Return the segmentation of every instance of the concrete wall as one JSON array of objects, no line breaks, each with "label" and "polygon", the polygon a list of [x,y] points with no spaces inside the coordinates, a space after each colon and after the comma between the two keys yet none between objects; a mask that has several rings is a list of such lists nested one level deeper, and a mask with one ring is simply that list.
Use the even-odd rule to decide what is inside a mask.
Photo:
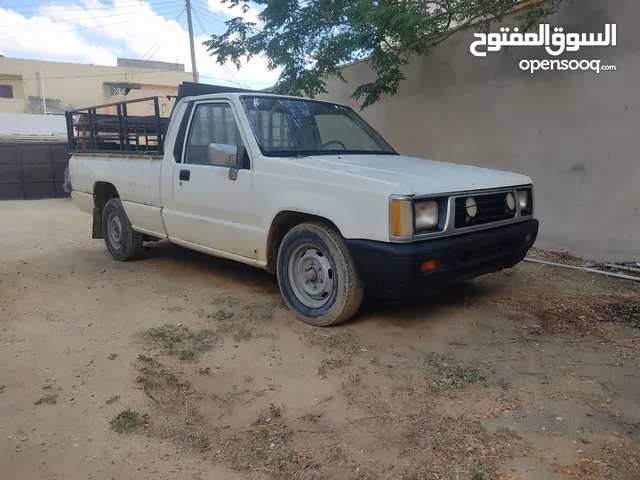
[{"label": "concrete wall", "polygon": [[[582,0],[565,4],[559,13],[547,21],[570,32],[604,32],[604,23],[617,23],[617,47],[583,47],[579,52],[563,54],[560,58],[601,59],[603,64],[617,65],[617,72],[582,72],[540,71],[533,75],[517,68],[520,59],[551,58],[544,50],[531,47],[510,47],[481,58],[473,57],[469,51],[474,29],[458,32],[426,57],[413,59],[406,69],[407,79],[394,97],[385,99],[361,112],[401,153],[425,158],[472,164],[524,173],[535,180],[536,216],[542,221],[538,247],[555,250],[564,249],[587,258],[617,261],[640,260],[640,3],[636,0]],[[336,78],[330,79],[326,98],[359,107],[358,103],[348,98],[357,85],[372,78],[370,69],[362,62],[343,68],[346,85]]]},{"label": "concrete wall", "polygon": [[24,110],[24,100],[21,98],[0,98],[0,112],[12,114],[21,114]]},{"label": "concrete wall", "polygon": [[[135,84],[141,88],[134,90],[136,98],[160,95],[177,95],[177,86],[184,81],[192,81],[192,75],[185,72],[135,68],[64,63],[10,58],[0,58],[0,84],[12,84],[15,99],[0,99],[0,113],[42,113],[42,105],[38,75],[42,71],[45,95],[48,113],[61,113],[66,109],[78,108],[119,101],[122,97],[111,97],[109,84]],[[168,115],[171,110],[171,102],[166,102],[165,109]],[[24,107],[18,112],[16,106],[19,100]],[[146,114],[146,111],[136,112],[134,107],[130,114]]]}]

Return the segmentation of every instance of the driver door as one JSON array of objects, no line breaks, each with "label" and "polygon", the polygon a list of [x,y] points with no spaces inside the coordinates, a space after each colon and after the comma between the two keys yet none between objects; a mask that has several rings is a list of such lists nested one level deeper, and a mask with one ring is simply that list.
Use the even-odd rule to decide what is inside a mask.
[{"label": "driver door", "polygon": [[246,145],[238,126],[233,106],[225,101],[195,103],[193,108],[181,159],[175,159],[172,186],[172,201],[166,210],[165,226],[170,240],[203,250],[237,255],[255,259],[255,247],[250,239],[257,238],[252,234],[258,224],[252,199],[252,172],[248,155],[237,175],[230,175],[229,165],[215,165],[215,160],[209,153],[209,146],[214,143],[232,150],[236,147]]}]

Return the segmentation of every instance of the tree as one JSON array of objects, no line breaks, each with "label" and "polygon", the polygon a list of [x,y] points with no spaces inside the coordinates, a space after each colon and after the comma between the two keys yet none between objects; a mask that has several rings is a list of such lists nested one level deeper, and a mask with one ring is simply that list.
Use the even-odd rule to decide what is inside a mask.
[{"label": "tree", "polygon": [[[339,67],[351,61],[365,59],[377,76],[375,80],[357,86],[351,96],[356,99],[363,99],[362,108],[366,108],[379,100],[382,95],[394,95],[405,76],[401,68],[413,55],[424,55],[454,33],[453,27],[464,27],[475,23],[477,28],[487,30],[515,8],[525,6],[514,15],[523,32],[536,26],[545,17],[556,12],[562,0],[549,0],[542,2],[531,0],[254,0],[251,2],[265,8],[258,16],[263,25],[260,30],[256,24],[237,17],[226,22],[227,31],[220,35],[213,35],[204,44],[220,65],[231,60],[239,69],[241,60],[262,54],[268,58],[268,69],[281,69],[281,73],[274,88],[276,92],[313,97],[326,91],[326,78],[335,75],[345,82]],[[246,0],[220,0],[230,7],[242,6],[245,13],[250,7]]]}]

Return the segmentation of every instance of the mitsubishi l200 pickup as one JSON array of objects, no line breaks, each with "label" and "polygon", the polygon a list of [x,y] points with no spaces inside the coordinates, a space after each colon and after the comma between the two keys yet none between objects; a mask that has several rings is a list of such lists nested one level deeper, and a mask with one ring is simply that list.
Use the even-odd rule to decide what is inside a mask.
[{"label": "mitsubishi l200 pickup", "polygon": [[534,195],[531,178],[519,174],[402,156],[352,109],[335,103],[261,92],[185,82],[181,85],[169,118],[162,117],[158,96],[66,112],[70,158],[69,176],[73,201],[82,210],[93,215],[92,238],[103,238],[110,255],[118,261],[134,260],[141,253],[144,240],[161,239],[194,250],[252,265],[275,274],[284,300],[298,318],[313,325],[328,326],[348,320],[360,307],[364,294],[398,298],[437,293],[453,284],[519,264],[533,245],[538,232],[538,221],[533,217]]}]

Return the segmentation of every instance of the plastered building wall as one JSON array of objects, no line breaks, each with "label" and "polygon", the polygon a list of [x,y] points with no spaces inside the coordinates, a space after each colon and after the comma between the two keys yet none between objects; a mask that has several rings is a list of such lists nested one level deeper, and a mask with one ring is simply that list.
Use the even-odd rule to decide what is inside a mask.
[{"label": "plastered building wall", "polygon": [[[176,95],[178,85],[184,81],[192,81],[192,74],[173,70],[162,70],[126,67],[116,67],[41,61],[3,57],[0,61],[0,85],[11,85],[13,92],[13,98],[0,98],[0,113],[18,113],[43,114],[41,89],[43,85],[48,114],[60,114],[66,110],[103,104],[124,100],[124,96],[113,95],[111,85],[131,85],[136,87],[128,93],[127,98],[140,98],[154,96]],[[130,114],[149,114],[149,105],[143,104],[132,109]],[[171,113],[172,101],[162,101],[167,116]],[[38,80],[41,71],[43,79],[42,84]]]}]

